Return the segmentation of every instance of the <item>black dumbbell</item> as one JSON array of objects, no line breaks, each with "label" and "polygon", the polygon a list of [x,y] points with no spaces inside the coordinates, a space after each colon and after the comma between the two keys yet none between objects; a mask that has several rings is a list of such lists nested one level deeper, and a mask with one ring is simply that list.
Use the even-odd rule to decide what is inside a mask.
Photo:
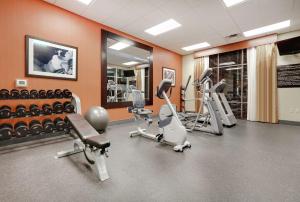
[{"label": "black dumbbell", "polygon": [[27,136],[29,133],[29,131],[28,126],[26,122],[20,121],[21,122],[17,122],[14,126],[15,136],[18,138]]},{"label": "black dumbbell", "polygon": [[55,129],[55,126],[51,119],[45,119],[45,121],[44,119],[42,123],[44,130],[44,132],[49,133],[53,133]]},{"label": "black dumbbell", "polygon": [[26,111],[26,107],[23,105],[17,105],[15,115],[18,117],[26,117],[27,113]]},{"label": "black dumbbell", "polygon": [[61,90],[60,89],[56,89],[54,92],[56,98],[63,98],[63,94]]},{"label": "black dumbbell", "polygon": [[38,94],[40,94],[37,96],[41,99],[46,99],[47,98],[47,94],[45,90],[39,90]]},{"label": "black dumbbell", "polygon": [[30,90],[30,98],[33,99],[38,99],[39,95],[37,90]]},{"label": "black dumbbell", "polygon": [[52,106],[53,112],[57,114],[62,114],[64,111],[64,107],[61,102],[54,102]]},{"label": "black dumbbell", "polygon": [[0,140],[6,140],[10,139],[13,135],[13,127],[12,125],[7,123],[4,123],[0,125]]},{"label": "black dumbbell", "polygon": [[29,91],[25,89],[24,89],[20,91],[20,99],[29,99],[30,97]]},{"label": "black dumbbell", "polygon": [[53,111],[51,107],[51,105],[47,104],[43,104],[42,106],[42,110],[44,115],[51,115]]},{"label": "black dumbbell", "polygon": [[57,131],[64,131],[66,128],[66,124],[63,119],[62,119],[59,117],[55,119],[54,122],[55,126]]},{"label": "black dumbbell", "polygon": [[30,115],[33,116],[39,116],[41,112],[41,111],[37,105],[35,104],[31,104],[29,108]]},{"label": "black dumbbell", "polygon": [[0,99],[9,99],[10,95],[9,94],[9,90],[5,89],[1,89],[0,92]]},{"label": "black dumbbell", "polygon": [[11,111],[11,107],[4,105],[5,106],[1,106],[0,109],[0,118],[3,119],[10,118],[12,114]]},{"label": "black dumbbell", "polygon": [[65,116],[64,121],[66,125],[65,128],[65,132],[68,133],[70,133],[70,131],[72,128],[72,126],[68,118],[66,117]]},{"label": "black dumbbell", "polygon": [[43,132],[43,128],[40,122],[41,121],[36,120],[32,120],[29,124],[29,129],[31,134],[34,135],[38,135]]},{"label": "black dumbbell", "polygon": [[19,90],[15,89],[12,89],[10,92],[10,98],[15,99],[19,99],[20,98],[20,94]]},{"label": "black dumbbell", "polygon": [[64,98],[72,98],[72,92],[67,89],[64,89],[62,93]]},{"label": "black dumbbell", "polygon": [[46,93],[48,99],[52,99],[55,98],[55,95],[53,90],[48,90]]},{"label": "black dumbbell", "polygon": [[68,101],[66,103],[65,101],[63,105],[64,107],[64,112],[69,113],[74,113],[74,107],[72,103]]}]

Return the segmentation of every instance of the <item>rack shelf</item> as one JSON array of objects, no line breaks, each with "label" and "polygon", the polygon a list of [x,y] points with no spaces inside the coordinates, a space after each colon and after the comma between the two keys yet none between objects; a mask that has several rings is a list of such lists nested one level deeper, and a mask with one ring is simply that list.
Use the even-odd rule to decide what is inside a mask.
[{"label": "rack shelf", "polygon": [[[15,110],[18,105],[24,105],[26,108],[27,113],[31,104],[35,104],[36,105],[41,109],[43,104],[47,104],[51,105],[55,102],[59,102],[63,104],[65,102],[70,102],[72,98],[56,98],[52,99],[1,99],[0,102],[0,106],[4,106],[5,105],[11,107],[12,115],[14,115]],[[53,121],[58,117],[63,119],[66,117],[67,113],[57,114],[52,113],[54,114],[48,115],[46,115],[42,114],[38,116],[34,116],[18,117],[13,116],[9,118],[4,119],[0,119],[0,124],[4,124],[5,123],[10,124],[13,126],[18,122],[24,122],[28,124],[33,120],[37,120],[41,122],[46,119],[50,119]],[[10,139],[6,140],[1,140],[0,142],[0,146],[5,146],[7,145],[20,143],[40,139],[52,137],[61,135],[66,133],[56,131],[55,133],[47,134],[42,132],[41,134],[34,136],[30,134],[28,136],[19,138],[12,136]]]}]

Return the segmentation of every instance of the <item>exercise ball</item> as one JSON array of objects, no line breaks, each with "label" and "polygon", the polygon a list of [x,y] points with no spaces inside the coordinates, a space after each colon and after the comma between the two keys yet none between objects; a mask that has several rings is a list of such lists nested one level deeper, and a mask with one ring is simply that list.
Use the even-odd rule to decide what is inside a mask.
[{"label": "exercise ball", "polygon": [[89,109],[85,114],[85,119],[98,131],[105,131],[106,128],[108,124],[109,119],[107,111],[102,107],[98,106],[94,106],[90,108]]}]

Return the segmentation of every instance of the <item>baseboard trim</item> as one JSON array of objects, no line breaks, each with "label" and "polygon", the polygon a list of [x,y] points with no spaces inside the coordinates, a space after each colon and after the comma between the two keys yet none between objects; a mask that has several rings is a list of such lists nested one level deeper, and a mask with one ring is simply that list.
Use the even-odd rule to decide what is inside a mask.
[{"label": "baseboard trim", "polygon": [[[136,120],[133,118],[129,118],[131,119],[126,119],[122,120],[112,121],[108,123],[108,126],[119,125],[123,124],[130,123],[134,122]],[[154,119],[158,117],[158,115],[152,115],[153,120]]]},{"label": "baseboard trim", "polygon": [[300,126],[300,122],[293,121],[283,120],[279,120],[279,124],[291,125]]},{"label": "baseboard trim", "polygon": [[134,118],[130,118],[132,119],[128,119],[122,120],[112,121],[108,123],[108,126],[111,126],[123,124],[127,123],[134,122]]}]

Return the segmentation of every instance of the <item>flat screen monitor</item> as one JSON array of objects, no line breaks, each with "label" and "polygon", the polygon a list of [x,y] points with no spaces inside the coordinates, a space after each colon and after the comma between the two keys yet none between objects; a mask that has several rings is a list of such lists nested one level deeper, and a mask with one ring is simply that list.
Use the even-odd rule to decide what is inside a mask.
[{"label": "flat screen monitor", "polygon": [[124,73],[124,77],[135,77],[135,75],[134,70],[125,70]]}]

